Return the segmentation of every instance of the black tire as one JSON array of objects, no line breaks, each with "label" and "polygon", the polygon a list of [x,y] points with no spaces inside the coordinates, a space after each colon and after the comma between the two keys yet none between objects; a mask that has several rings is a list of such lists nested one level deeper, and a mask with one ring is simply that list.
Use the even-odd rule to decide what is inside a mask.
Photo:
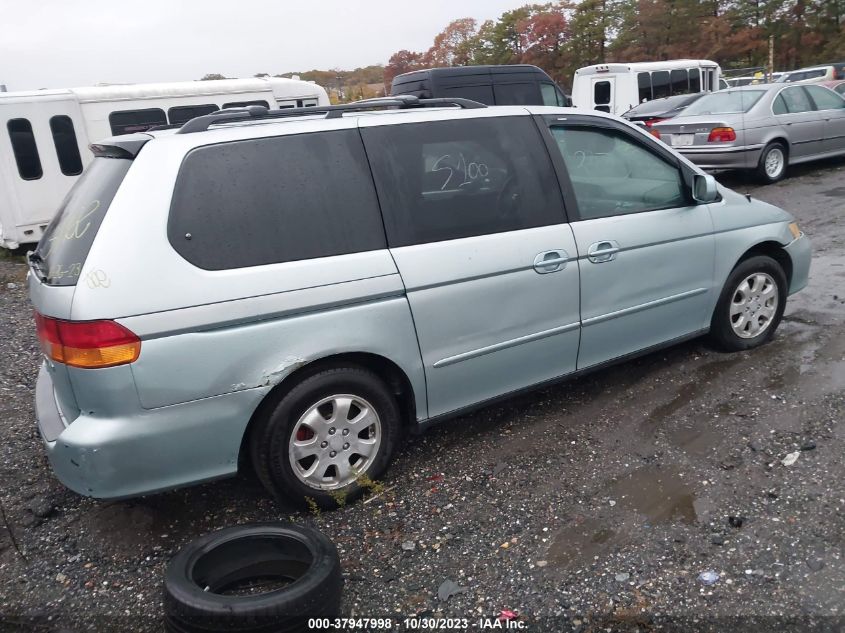
[{"label": "black tire", "polygon": [[369,370],[355,366],[338,366],[328,368],[306,377],[292,388],[262,419],[257,420],[249,439],[252,462],[259,479],[275,498],[307,506],[314,502],[322,509],[336,509],[340,502],[350,501],[361,495],[364,489],[357,480],[334,490],[323,490],[306,484],[295,475],[287,453],[296,423],[307,410],[322,399],[335,394],[350,394],[363,398],[376,410],[381,426],[381,442],[377,453],[362,474],[371,480],[380,476],[390,462],[401,433],[401,414],[395,398],[380,378]]},{"label": "black tire", "polygon": [[[767,184],[774,183],[782,179],[786,176],[788,165],[788,149],[782,142],[776,141],[767,145],[762,152],[755,172],[758,179]],[[769,156],[773,151],[779,151],[783,159],[783,165],[780,171],[774,175],[770,175],[766,169],[766,162]]]},{"label": "black tire", "polygon": [[[339,615],[343,581],[336,547],[326,536],[316,530],[283,522],[251,524],[223,529],[201,537],[188,544],[171,560],[165,572],[164,591],[165,627],[171,633],[212,633],[223,632],[258,633],[306,631],[308,618],[333,618]],[[225,595],[221,593],[234,583],[265,577],[277,577],[292,580],[291,584],[275,590],[253,595]]]},{"label": "black tire", "polygon": [[[710,338],[716,346],[725,351],[741,351],[758,347],[772,338],[782,318],[786,303],[788,288],[786,276],[780,264],[769,256],[757,255],[741,261],[730,274],[723,288],[712,317],[710,332]],[[775,312],[768,327],[758,335],[752,338],[743,338],[734,331],[730,312],[732,303],[741,283],[755,272],[765,273],[773,279],[777,287],[778,294]]]}]

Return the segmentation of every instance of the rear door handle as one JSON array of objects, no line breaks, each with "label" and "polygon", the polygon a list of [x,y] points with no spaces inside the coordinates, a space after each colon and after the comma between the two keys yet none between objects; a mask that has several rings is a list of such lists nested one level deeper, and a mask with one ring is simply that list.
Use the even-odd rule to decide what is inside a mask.
[{"label": "rear door handle", "polygon": [[564,269],[569,258],[567,252],[561,249],[556,250],[552,250],[540,253],[534,258],[533,267],[538,274],[544,274],[556,272]]},{"label": "rear door handle", "polygon": [[593,243],[589,248],[587,253],[589,261],[593,263],[603,263],[615,260],[617,254],[620,250],[618,242],[611,240],[605,240]]}]

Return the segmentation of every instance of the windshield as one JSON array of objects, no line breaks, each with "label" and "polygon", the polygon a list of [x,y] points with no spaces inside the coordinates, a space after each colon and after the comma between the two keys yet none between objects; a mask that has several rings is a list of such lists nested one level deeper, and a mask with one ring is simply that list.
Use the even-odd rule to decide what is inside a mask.
[{"label": "windshield", "polygon": [[38,244],[35,253],[44,262],[45,284],[61,286],[76,285],[83,265],[108,208],[131,164],[129,159],[97,157],[87,168],[71,189]]},{"label": "windshield", "polygon": [[708,94],[692,104],[683,112],[683,116],[707,115],[712,114],[726,114],[748,112],[760,99],[767,92],[764,90],[731,90]]}]

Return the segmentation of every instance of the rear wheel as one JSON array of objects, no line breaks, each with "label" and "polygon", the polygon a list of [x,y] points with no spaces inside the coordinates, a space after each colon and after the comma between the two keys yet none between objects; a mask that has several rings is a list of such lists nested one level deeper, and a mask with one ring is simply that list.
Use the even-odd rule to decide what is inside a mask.
[{"label": "rear wheel", "polygon": [[272,495],[303,503],[312,500],[322,508],[332,508],[361,494],[367,482],[379,476],[390,462],[400,431],[400,413],[396,400],[378,376],[364,368],[347,366],[327,369],[304,379],[290,390],[277,405],[258,425],[250,437],[253,463],[259,478]]},{"label": "rear wheel", "polygon": [[786,175],[788,152],[786,148],[781,142],[773,142],[766,146],[761,154],[757,169],[757,174],[762,181],[768,183],[773,183],[782,179]]},{"label": "rear wheel", "polygon": [[729,277],[724,287],[712,318],[710,336],[719,347],[728,351],[740,351],[754,348],[771,339],[782,318],[788,289],[786,277],[780,265],[769,256],[754,256],[738,264]]}]

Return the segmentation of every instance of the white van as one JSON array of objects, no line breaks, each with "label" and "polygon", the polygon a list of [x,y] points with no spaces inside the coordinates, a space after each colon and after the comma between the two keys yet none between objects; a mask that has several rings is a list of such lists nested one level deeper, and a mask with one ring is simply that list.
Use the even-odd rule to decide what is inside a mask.
[{"label": "white van", "polygon": [[329,105],[326,90],[313,83],[294,79],[272,78],[226,80],[106,86],[20,92],[0,92],[0,246],[11,248],[38,241],[66,193],[93,157],[87,145],[105,137],[143,131],[156,126],[181,124],[192,118],[221,109],[251,105],[262,105],[272,109]]},{"label": "white van", "polygon": [[720,90],[721,69],[717,63],[706,60],[667,60],[657,62],[611,63],[588,66],[576,70],[573,82],[572,99],[574,107],[597,110],[618,115],[645,101],[676,95]]}]

